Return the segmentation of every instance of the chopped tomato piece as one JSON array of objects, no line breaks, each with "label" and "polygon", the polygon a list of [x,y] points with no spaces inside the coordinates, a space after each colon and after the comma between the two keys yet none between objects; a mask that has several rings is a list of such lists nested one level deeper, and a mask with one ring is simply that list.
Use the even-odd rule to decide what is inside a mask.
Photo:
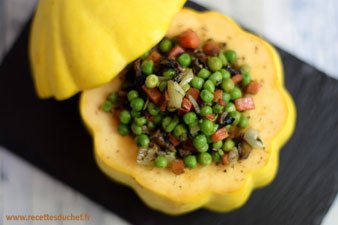
[{"label": "chopped tomato piece", "polygon": [[161,102],[162,98],[162,94],[157,87],[155,88],[149,88],[144,85],[143,84],[142,88],[145,93],[146,93],[150,100],[156,104],[157,105],[159,105]]},{"label": "chopped tomato piece", "polygon": [[193,30],[189,29],[187,30],[179,35],[178,35],[177,39],[180,45],[185,48],[195,48],[199,47],[200,43],[199,37],[198,36]]},{"label": "chopped tomato piece", "polygon": [[170,141],[175,147],[180,144],[180,141],[177,139],[171,134],[169,134],[169,137]]},{"label": "chopped tomato piece", "polygon": [[235,105],[237,110],[240,111],[255,109],[255,107],[254,102],[252,97],[243,97],[235,100]]},{"label": "chopped tomato piece", "polygon": [[179,175],[183,173],[184,173],[184,165],[183,160],[178,160],[173,162],[172,163],[172,170],[174,174]]},{"label": "chopped tomato piece", "polygon": [[246,93],[251,94],[257,94],[260,89],[262,86],[262,84],[256,81],[251,81],[247,87],[246,89]]},{"label": "chopped tomato piece", "polygon": [[173,47],[170,51],[168,55],[169,58],[173,58],[174,59],[181,54],[184,53],[184,49],[181,47],[177,45]]},{"label": "chopped tomato piece", "polygon": [[196,101],[198,100],[200,92],[198,89],[194,88],[190,88],[187,92],[187,94],[191,95]]},{"label": "chopped tomato piece", "polygon": [[211,139],[215,142],[220,141],[228,137],[230,135],[227,132],[226,128],[224,127],[219,129],[215,132],[215,133],[211,135]]},{"label": "chopped tomato piece", "polygon": [[214,41],[210,39],[208,40],[204,43],[203,50],[205,54],[212,56],[218,56],[220,49],[218,43],[217,43]]},{"label": "chopped tomato piece", "polygon": [[206,119],[213,121],[215,118],[216,117],[212,114],[207,114],[206,117]]},{"label": "chopped tomato piece", "polygon": [[234,75],[231,79],[232,79],[234,83],[237,83],[241,81],[242,80],[242,76],[239,74]]},{"label": "chopped tomato piece", "polygon": [[151,60],[155,63],[159,63],[160,61],[162,56],[161,55],[158,51],[153,51],[153,53],[152,51],[148,57],[146,57],[146,60]]},{"label": "chopped tomato piece", "polygon": [[181,109],[185,112],[189,112],[190,111],[192,106],[192,102],[187,98],[185,96],[185,99],[184,97],[181,105]]},{"label": "chopped tomato piece", "polygon": [[219,99],[220,101],[223,97],[223,90],[219,89],[217,89],[214,93],[214,97],[213,101],[215,102],[219,102]]},{"label": "chopped tomato piece", "polygon": [[229,163],[229,153],[225,153],[222,158],[223,162],[224,165],[225,163],[225,165]]},{"label": "chopped tomato piece", "polygon": [[191,139],[189,139],[183,143],[183,149],[188,150],[195,151],[196,150]]},{"label": "chopped tomato piece", "polygon": [[223,106],[227,106],[227,103],[222,100],[224,99],[220,99],[219,102],[220,105]]},{"label": "chopped tomato piece", "polygon": [[167,103],[169,102],[169,96],[167,90],[166,90],[164,94],[164,100],[161,105],[160,107],[160,111],[165,112],[166,110]]}]

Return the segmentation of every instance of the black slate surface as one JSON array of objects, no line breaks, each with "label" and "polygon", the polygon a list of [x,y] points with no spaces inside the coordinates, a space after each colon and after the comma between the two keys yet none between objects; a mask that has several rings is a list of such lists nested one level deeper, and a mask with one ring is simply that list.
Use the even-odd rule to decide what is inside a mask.
[{"label": "black slate surface", "polygon": [[[246,205],[239,209],[229,213],[216,213],[202,209],[185,215],[172,217],[147,208],[130,188],[112,182],[100,172],[94,161],[92,150],[92,141],[80,119],[78,108],[78,95],[66,101],[58,102],[52,99],[46,100],[39,100],[36,96],[31,78],[27,53],[29,22],[16,43],[3,62],[0,69],[0,144],[47,172],[58,179],[94,200],[133,224],[191,224],[272,225],[291,225],[320,224],[338,191],[338,103],[338,81],[330,78],[321,72],[279,49],[284,65],[286,86],[294,99],[297,109],[297,122],[294,135],[281,151],[279,171],[276,178],[272,184],[264,188],[254,191]],[[195,4],[188,3],[190,7],[203,11],[203,8]]]}]

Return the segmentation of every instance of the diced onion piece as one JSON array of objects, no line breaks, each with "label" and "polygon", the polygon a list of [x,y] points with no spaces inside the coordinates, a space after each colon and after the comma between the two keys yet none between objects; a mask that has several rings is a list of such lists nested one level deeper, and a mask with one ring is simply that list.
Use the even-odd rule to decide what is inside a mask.
[{"label": "diced onion piece", "polygon": [[153,165],[153,161],[155,160],[156,156],[156,150],[151,148],[150,149],[144,148],[139,148],[138,153],[137,159],[137,163],[138,165],[149,166]]},{"label": "diced onion piece", "polygon": [[167,83],[168,88],[168,92],[169,98],[168,107],[172,109],[174,108],[175,109],[181,108],[182,101],[185,94],[183,90],[179,84],[178,83],[171,80],[170,79]]},{"label": "diced onion piece", "polygon": [[149,103],[149,98],[147,98],[143,108],[143,110],[147,109],[147,107]]},{"label": "diced onion piece", "polygon": [[196,113],[200,113],[200,108],[197,102],[191,95],[187,94],[187,95],[189,99],[192,103],[194,108],[195,108]]},{"label": "diced onion piece", "polygon": [[194,77],[192,70],[193,69],[188,68],[190,69],[187,69],[183,72],[181,73],[184,73],[184,76],[180,83],[181,88],[182,87],[190,82]]},{"label": "diced onion piece", "polygon": [[170,80],[172,78],[163,76],[158,76],[159,82],[166,81]]},{"label": "diced onion piece", "polygon": [[244,140],[248,142],[253,148],[263,149],[264,147],[264,146],[261,139],[259,139],[259,135],[258,131],[252,128],[249,128],[246,132],[244,136]]}]

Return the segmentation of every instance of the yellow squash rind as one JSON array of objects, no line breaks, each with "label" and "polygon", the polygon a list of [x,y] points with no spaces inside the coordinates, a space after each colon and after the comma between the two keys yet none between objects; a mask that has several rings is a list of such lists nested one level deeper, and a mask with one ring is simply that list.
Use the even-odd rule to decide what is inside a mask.
[{"label": "yellow squash rind", "polygon": [[96,161],[103,172],[113,179],[133,188],[147,205],[153,208],[169,214],[178,215],[202,207],[221,212],[232,210],[239,207],[245,203],[253,189],[266,185],[274,179],[278,166],[279,150],[292,134],[294,128],[296,113],[294,104],[290,96],[284,87],[282,66],[280,58],[275,49],[269,44],[260,38],[243,30],[231,19],[219,13],[211,11],[203,13],[199,13],[189,9],[183,9],[175,18],[167,34],[169,36],[174,36],[188,28],[192,28],[204,41],[209,38],[227,42],[229,48],[237,51],[239,63],[248,63],[251,67],[252,78],[263,83],[263,87],[258,94],[253,96],[255,101],[256,109],[246,113],[250,116],[249,126],[258,129],[265,146],[264,150],[254,149],[248,159],[241,161],[232,168],[228,165],[213,165],[205,167],[200,166],[191,170],[186,169],[185,173],[180,175],[173,174],[170,169],[162,169],[136,165],[137,147],[131,137],[121,137],[117,132],[118,121],[109,114],[104,112],[98,108],[109,92],[117,89],[122,80],[122,75],[116,78],[111,82],[99,88],[86,91],[81,95],[80,108],[82,117],[84,121],[94,138],[94,149]]},{"label": "yellow squash rind", "polygon": [[126,1],[96,0],[41,0],[34,17],[30,38],[29,54],[35,86],[39,97],[46,98],[54,96],[59,101],[70,97],[79,91],[98,87],[112,80],[127,64],[143,54],[163,38],[175,14],[183,7],[185,0],[130,0]]}]

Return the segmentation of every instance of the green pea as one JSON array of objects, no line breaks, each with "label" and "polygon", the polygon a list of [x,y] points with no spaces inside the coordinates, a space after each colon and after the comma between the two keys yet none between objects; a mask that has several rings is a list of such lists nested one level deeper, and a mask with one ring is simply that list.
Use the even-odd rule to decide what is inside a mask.
[{"label": "green pea", "polygon": [[186,113],[183,117],[183,121],[184,119],[185,124],[189,125],[197,121],[197,116],[195,112],[190,112]]},{"label": "green pea", "polygon": [[201,124],[200,123],[200,128],[203,133],[208,136],[213,134],[214,132],[214,123],[212,121],[208,120],[203,120]]},{"label": "green pea", "polygon": [[159,156],[155,159],[154,163],[155,167],[160,168],[166,168],[168,163],[166,158],[163,156]]},{"label": "green pea", "polygon": [[201,147],[197,148],[196,148],[198,152],[207,152],[209,149],[209,145],[207,144]]},{"label": "green pea", "polygon": [[197,121],[189,125],[189,131],[192,136],[196,136],[200,130],[198,122]]},{"label": "green pea", "polygon": [[200,112],[200,116],[203,117],[204,117],[208,114],[212,114],[213,113],[213,109],[209,106],[203,106],[202,108],[201,106]]},{"label": "green pea", "polygon": [[132,117],[130,112],[128,110],[124,110],[120,112],[119,118],[121,122],[121,123],[126,124],[130,123]]},{"label": "green pea", "polygon": [[140,111],[133,111],[132,109],[131,114],[131,116],[134,118],[140,117],[142,115]]},{"label": "green pea", "polygon": [[231,100],[234,100],[242,97],[242,93],[240,89],[238,87],[234,87],[234,88],[230,94],[231,96]]},{"label": "green pea", "polygon": [[228,103],[230,101],[231,97],[231,95],[229,93],[225,92],[222,93],[222,98],[224,102]]},{"label": "green pea", "polygon": [[151,60],[146,60],[142,62],[141,66],[141,70],[144,74],[149,75],[153,73],[154,67],[154,62]]},{"label": "green pea", "polygon": [[246,86],[250,83],[251,79],[251,75],[249,73],[245,73],[243,74],[242,75],[242,85],[245,86]]},{"label": "green pea", "polygon": [[201,153],[198,156],[198,160],[199,164],[204,165],[202,166],[206,166],[210,164],[211,164],[212,160],[212,156],[209,154],[211,153],[205,152]]},{"label": "green pea", "polygon": [[160,111],[160,107],[155,105],[153,102],[149,102],[147,108],[148,111],[150,115],[154,115],[154,116],[158,114]]},{"label": "green pea", "polygon": [[133,100],[134,99],[138,98],[139,96],[138,92],[135,90],[130,90],[127,95],[128,100],[129,102]]},{"label": "green pea", "polygon": [[225,140],[223,145],[222,148],[223,150],[227,152],[231,150],[235,145],[235,142],[231,139],[229,138]]},{"label": "green pea", "polygon": [[202,88],[204,82],[203,78],[198,77],[194,77],[191,81],[190,84],[191,86],[199,90]]},{"label": "green pea", "polygon": [[182,124],[180,124],[176,126],[173,132],[174,137],[178,139],[180,139],[182,135],[188,134],[187,133],[187,128]]},{"label": "green pea", "polygon": [[236,111],[233,111],[228,114],[235,119],[232,124],[232,125],[236,126],[239,122],[241,118],[241,116],[240,112]]},{"label": "green pea", "polygon": [[204,146],[205,145],[207,145],[207,139],[205,135],[201,134],[196,136],[193,138],[193,144],[195,148],[200,148]]},{"label": "green pea", "polygon": [[180,64],[185,67],[188,67],[191,63],[191,58],[189,54],[188,53],[184,53],[180,55],[177,59],[177,60],[179,63]]},{"label": "green pea", "polygon": [[229,78],[228,78],[224,80],[223,80],[221,84],[221,88],[226,92],[230,93],[234,89],[235,85],[233,81]]},{"label": "green pea", "polygon": [[165,53],[166,52],[170,51],[172,47],[172,41],[170,39],[166,38],[162,40],[159,45],[159,49],[160,51]]},{"label": "green pea", "polygon": [[203,88],[211,92],[212,94],[215,90],[215,86],[214,82],[209,79],[204,83]]},{"label": "green pea", "polygon": [[140,134],[142,135],[137,136],[136,141],[137,139],[137,144],[141,147],[147,148],[149,146],[150,140],[148,136],[144,134]]},{"label": "green pea", "polygon": [[131,128],[132,132],[136,135],[141,135],[142,133],[142,127],[137,125],[134,123],[132,123]]},{"label": "green pea", "polygon": [[167,81],[162,81],[159,85],[159,87],[158,87],[161,92],[164,92],[167,87]]},{"label": "green pea", "polygon": [[225,53],[225,55],[229,63],[230,62],[232,64],[234,64],[236,60],[236,58],[237,56],[235,51],[231,50],[227,50]]},{"label": "green pea", "polygon": [[106,101],[105,100],[101,106],[101,109],[106,112],[110,112],[112,110],[113,106],[111,102],[107,100]]},{"label": "green pea", "polygon": [[214,134],[218,129],[219,125],[218,124],[214,124],[213,131]]},{"label": "green pea", "polygon": [[223,144],[223,141],[216,141],[218,142],[214,142],[213,145],[213,149],[218,149],[222,148]]},{"label": "green pea", "polygon": [[144,59],[150,55],[150,52],[148,51],[146,52],[139,58]]},{"label": "green pea", "polygon": [[209,57],[207,62],[208,64],[208,66],[212,72],[213,70],[214,72],[219,70],[221,69],[223,65],[221,60],[217,57]]},{"label": "green pea", "polygon": [[226,130],[230,130],[231,126],[231,124],[229,124],[225,126]]},{"label": "green pea", "polygon": [[238,125],[242,128],[243,128],[247,127],[248,123],[248,118],[243,115],[242,114]]},{"label": "green pea", "polygon": [[208,90],[204,89],[203,89],[200,94],[201,99],[206,103],[211,103],[214,98],[214,97],[213,93]]},{"label": "green pea", "polygon": [[130,132],[128,125],[124,124],[119,124],[118,127],[118,132],[121,136],[125,136],[129,134]]},{"label": "green pea", "polygon": [[215,72],[210,76],[208,80],[211,80],[215,85],[221,81],[222,80],[222,76],[221,72],[217,71],[218,72]]},{"label": "green pea", "polygon": [[158,85],[159,81],[158,77],[154,74],[150,74],[152,75],[148,75],[145,81],[145,83],[146,87],[150,88],[154,88]]},{"label": "green pea", "polygon": [[143,108],[144,104],[144,100],[141,98],[137,98],[133,99],[130,103],[130,107],[135,111],[141,111]]},{"label": "green pea", "polygon": [[213,142],[212,138],[210,137],[212,136],[207,136],[207,142],[208,144],[212,144]]},{"label": "green pea", "polygon": [[191,169],[196,167],[197,165],[197,161],[196,156],[192,155],[189,155],[185,157],[184,160],[183,160],[186,167]]},{"label": "green pea", "polygon": [[119,98],[119,96],[117,92],[112,92],[108,95],[107,100],[109,101],[113,104],[116,104],[118,102]]},{"label": "green pea", "polygon": [[213,112],[217,114],[221,114],[223,111],[224,107],[217,103],[217,105],[216,103],[213,107]]},{"label": "green pea", "polygon": [[231,76],[230,72],[224,69],[221,69],[220,72],[222,74],[222,78],[223,80],[228,79],[232,78],[231,77]]},{"label": "green pea", "polygon": [[166,70],[161,74],[165,77],[167,77],[172,78],[176,73],[175,69],[171,68],[170,68]]},{"label": "green pea", "polygon": [[221,162],[222,161],[222,157],[216,152],[212,152],[211,156],[212,154],[212,160],[215,162]]},{"label": "green pea", "polygon": [[157,114],[156,116],[155,114],[155,117],[153,121],[156,125],[157,125],[161,124],[163,116],[161,114]]},{"label": "green pea", "polygon": [[240,68],[241,74],[250,73],[251,69],[249,65],[248,64],[244,64],[240,66]]},{"label": "green pea", "polygon": [[236,109],[235,105],[231,102],[229,102],[225,108],[225,111],[228,112],[236,111]]},{"label": "green pea", "polygon": [[179,121],[179,119],[177,115],[176,114],[172,120],[169,116],[168,116],[164,118],[162,122],[162,126],[165,131],[169,133],[173,131],[176,126],[178,125]]},{"label": "green pea", "polygon": [[152,121],[147,121],[147,126],[151,129],[152,129],[156,128],[156,124]]},{"label": "green pea", "polygon": [[210,73],[210,71],[204,68],[200,69],[200,70],[197,75],[199,77],[204,78],[202,79],[207,79],[209,77]]},{"label": "green pea", "polygon": [[134,121],[136,125],[141,126],[145,125],[147,122],[146,118],[143,116],[141,117],[135,118]]},{"label": "green pea", "polygon": [[218,57],[221,61],[223,66],[225,66],[229,63],[228,62],[223,52],[220,52],[218,56]]},{"label": "green pea", "polygon": [[224,155],[224,151],[220,149],[218,150],[218,154],[222,157]]}]

